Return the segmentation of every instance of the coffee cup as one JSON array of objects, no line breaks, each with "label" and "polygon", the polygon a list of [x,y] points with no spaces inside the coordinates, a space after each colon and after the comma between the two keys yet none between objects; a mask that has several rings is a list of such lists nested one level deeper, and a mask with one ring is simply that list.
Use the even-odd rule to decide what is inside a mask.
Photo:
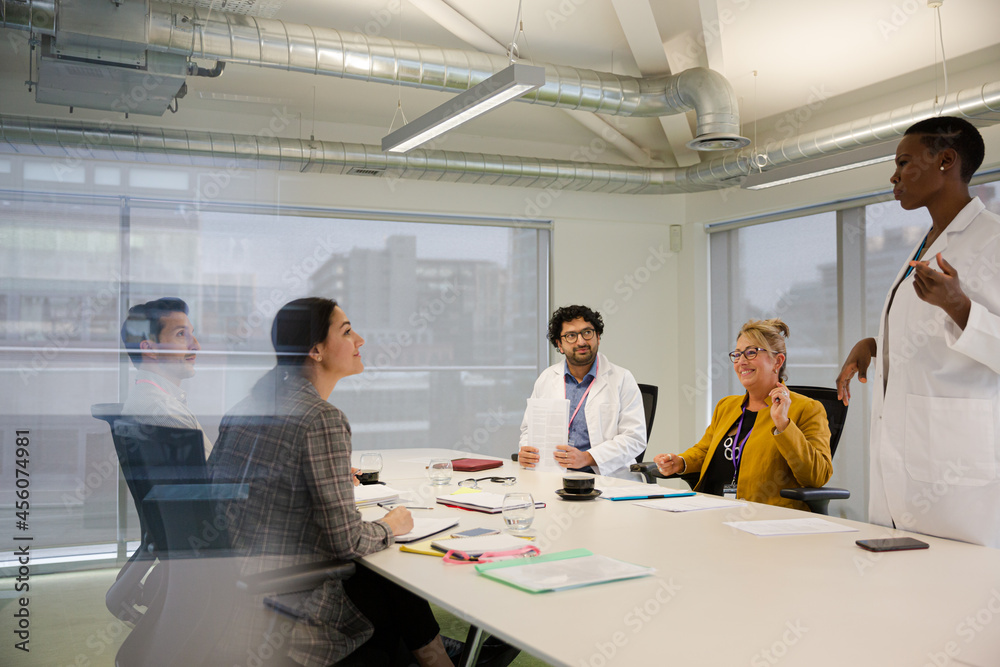
[{"label": "coffee cup", "polygon": [[576,495],[584,495],[592,493],[594,489],[594,478],[590,476],[578,475],[568,475],[563,477],[563,492]]},{"label": "coffee cup", "polygon": [[369,485],[378,483],[380,470],[362,470],[357,474],[360,484],[365,485]]}]

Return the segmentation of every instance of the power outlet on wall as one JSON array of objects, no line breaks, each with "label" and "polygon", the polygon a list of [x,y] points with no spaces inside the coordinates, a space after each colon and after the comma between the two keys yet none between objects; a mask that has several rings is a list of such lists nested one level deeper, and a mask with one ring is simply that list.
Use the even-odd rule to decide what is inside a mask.
[{"label": "power outlet on wall", "polygon": [[669,250],[674,253],[680,253],[682,246],[682,225],[670,225],[669,234]]}]

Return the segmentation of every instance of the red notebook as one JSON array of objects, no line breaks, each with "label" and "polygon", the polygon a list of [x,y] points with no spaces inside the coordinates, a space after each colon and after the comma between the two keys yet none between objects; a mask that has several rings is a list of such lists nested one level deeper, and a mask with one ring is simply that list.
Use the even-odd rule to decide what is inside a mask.
[{"label": "red notebook", "polygon": [[503,466],[503,461],[471,458],[462,458],[452,460],[453,470],[461,472],[473,472],[497,468]]}]

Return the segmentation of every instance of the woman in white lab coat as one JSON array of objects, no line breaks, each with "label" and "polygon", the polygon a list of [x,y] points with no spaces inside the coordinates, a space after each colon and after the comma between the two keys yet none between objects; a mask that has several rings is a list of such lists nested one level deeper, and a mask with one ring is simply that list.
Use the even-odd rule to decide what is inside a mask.
[{"label": "woman in white lab coat", "polygon": [[1000,217],[986,210],[982,201],[969,195],[969,181],[984,159],[984,142],[975,127],[960,118],[939,117],[919,122],[908,129],[897,148],[892,182],[894,196],[906,211],[926,207],[932,218],[932,228],[897,276],[883,308],[878,338],[863,339],[852,349],[837,380],[838,393],[846,405],[850,398],[850,381],[856,373],[863,383],[871,361],[875,358],[870,451],[871,480],[869,522],[1000,548],[1000,255]]}]

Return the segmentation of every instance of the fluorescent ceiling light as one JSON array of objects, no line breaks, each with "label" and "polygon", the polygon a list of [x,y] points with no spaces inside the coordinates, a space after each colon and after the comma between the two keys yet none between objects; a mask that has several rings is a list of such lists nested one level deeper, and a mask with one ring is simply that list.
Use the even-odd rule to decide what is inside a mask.
[{"label": "fluorescent ceiling light", "polygon": [[741,188],[751,190],[758,190],[786,184],[869,165],[894,160],[897,141],[891,141],[808,160],[795,164],[779,167],[761,172],[754,171],[744,179]]},{"label": "fluorescent ceiling light", "polygon": [[545,67],[513,64],[460,94],[450,101],[434,109],[382,138],[382,150],[388,152],[405,152],[467,121],[545,84]]}]

